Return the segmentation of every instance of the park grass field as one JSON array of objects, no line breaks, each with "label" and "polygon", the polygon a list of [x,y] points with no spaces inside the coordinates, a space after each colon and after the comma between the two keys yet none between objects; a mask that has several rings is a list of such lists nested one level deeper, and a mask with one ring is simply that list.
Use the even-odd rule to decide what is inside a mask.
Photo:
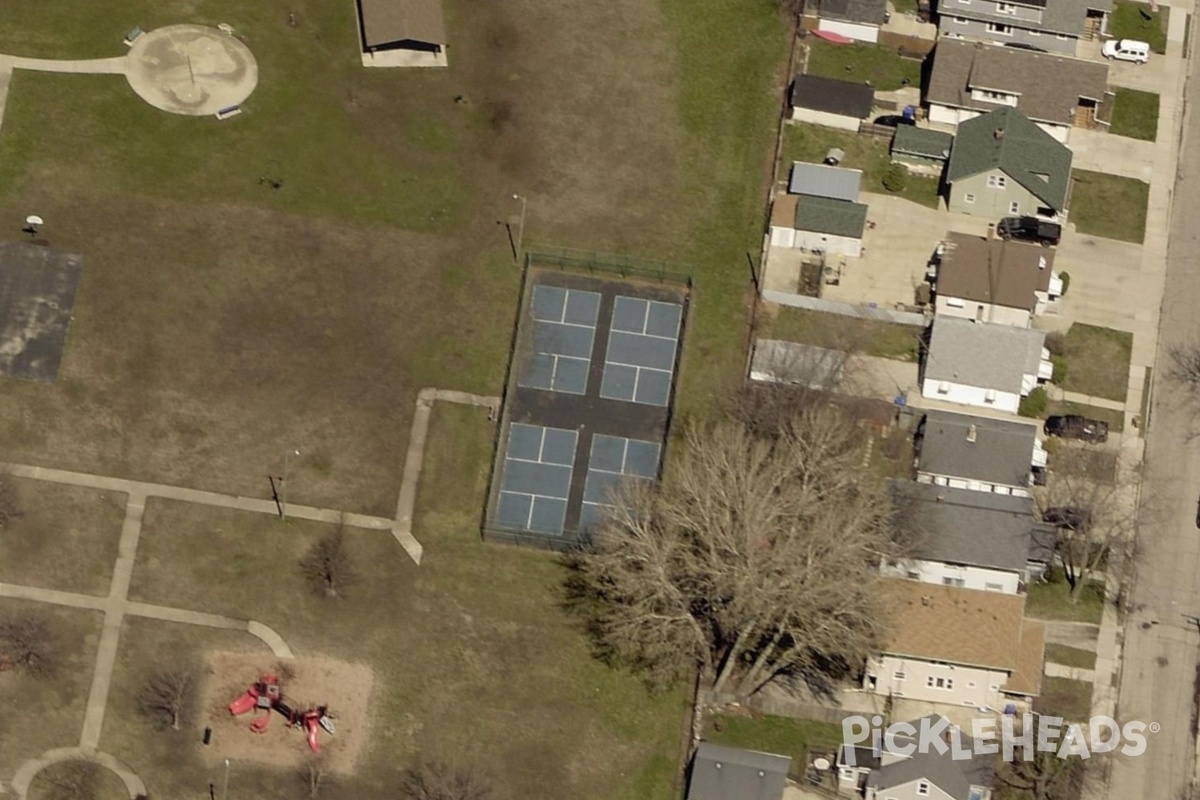
[{"label": "park grass field", "polygon": [[641,3],[621,0],[619,8],[529,0],[476,8],[448,0],[447,17],[455,42],[448,71],[365,70],[358,64],[352,4],[123,1],[82,15],[57,2],[31,14],[13,0],[0,0],[7,24],[0,48],[38,56],[119,55],[126,29],[168,22],[228,22],[246,39],[259,62],[260,83],[241,116],[224,123],[166,115],[139,101],[119,77],[15,72],[0,133],[0,214],[19,220],[36,208],[52,246],[84,253],[85,267],[62,373],[56,384],[0,383],[0,445],[13,460],[261,496],[289,446],[306,454],[292,465],[293,500],[383,514],[393,508],[413,400],[425,385],[494,393],[501,387],[519,280],[502,222],[517,219],[516,192],[529,199],[524,240],[689,263],[698,280],[696,311],[681,377],[681,412],[703,413],[740,370],[750,273],[746,257],[757,250],[786,45],[786,29],[769,0]]},{"label": "park grass field", "polygon": [[[451,68],[439,71],[365,70],[359,65],[351,3],[209,0],[123,0],[85,9],[57,0],[32,9],[16,0],[0,0],[0,52],[51,58],[119,56],[127,29],[183,22],[232,24],[257,57],[261,82],[239,116],[226,122],[167,116],[141,103],[119,77],[15,73],[0,133],[0,219],[40,213],[50,245],[84,254],[84,269],[62,371],[54,385],[0,379],[0,444],[7,460],[262,497],[291,447],[290,501],[392,516],[416,393],[427,386],[495,394],[502,388],[520,281],[503,223],[517,222],[516,192],[529,199],[523,240],[690,264],[696,283],[676,412],[700,416],[726,396],[741,370],[753,257],[758,251],[787,46],[787,28],[771,0],[617,0],[613,5],[528,0],[482,5],[446,0]],[[148,502],[130,597],[257,620],[274,627],[297,650],[371,665],[378,730],[352,784],[332,788],[354,798],[386,794],[398,767],[419,753],[458,755],[489,775],[499,799],[665,800],[676,795],[686,703],[683,689],[652,695],[638,678],[596,662],[584,635],[561,608],[561,567],[548,553],[485,545],[477,535],[494,431],[482,411],[436,409],[414,530],[427,549],[418,569],[385,531],[349,534],[363,580],[333,604],[309,594],[296,575],[295,559],[326,527],[157,500]],[[212,771],[182,743],[153,730],[137,712],[136,691],[154,654],[175,648],[226,649],[261,646],[246,636],[127,618],[100,746],[130,764],[162,797],[204,792]],[[233,778],[264,797],[297,791],[297,775],[239,762]],[[80,720],[32,738],[0,766],[0,778],[35,751],[78,742]],[[91,661],[69,675],[86,690]],[[5,723],[23,733],[37,718],[13,717]]]},{"label": "park grass field", "polygon": [[47,606],[22,600],[0,598],[0,617],[29,613],[45,613],[54,633],[49,651],[52,670],[44,677],[33,677],[21,670],[0,671],[0,781],[8,781],[24,760],[41,755],[46,749],[77,746],[79,742],[100,632],[102,617],[96,612]]},{"label": "park grass field", "polygon": [[[421,567],[416,567],[387,531],[351,531],[349,544],[359,578],[337,600],[317,596],[298,578],[297,562],[306,548],[327,529],[323,525],[161,501],[148,504],[131,597],[138,600],[256,620],[280,633],[299,657],[329,655],[371,667],[375,677],[371,708],[373,730],[352,783],[365,796],[388,789],[400,765],[419,754],[438,754],[471,764],[493,778],[503,797],[669,798],[676,775],[687,704],[684,690],[650,693],[639,678],[595,661],[583,631],[563,611],[557,558],[545,552],[483,544],[470,528],[485,491],[493,426],[482,409],[438,407],[431,430],[433,447],[423,477],[416,529],[426,548]],[[137,620],[123,644],[122,671],[114,687],[112,748],[146,779],[177,790],[205,779],[195,731],[150,745],[142,743],[155,732],[136,711],[136,692],[156,649],[210,645],[210,638],[232,636]],[[250,753],[238,764],[243,779],[269,793],[295,778],[291,772],[254,764]],[[169,755],[174,748],[185,752],[182,770]],[[238,650],[262,645],[240,634]],[[462,484],[463,463],[471,465],[471,480]]]}]

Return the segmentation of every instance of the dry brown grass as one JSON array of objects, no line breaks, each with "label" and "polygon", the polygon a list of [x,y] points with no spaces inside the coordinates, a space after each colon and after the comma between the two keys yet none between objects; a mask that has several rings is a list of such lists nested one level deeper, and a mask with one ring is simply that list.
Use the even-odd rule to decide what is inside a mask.
[{"label": "dry brown grass", "polygon": [[55,607],[4,598],[0,600],[0,616],[31,609],[48,612],[54,636],[53,652],[56,666],[49,676],[37,679],[18,670],[0,672],[0,776],[7,781],[22,761],[41,755],[46,749],[78,746],[91,679],[102,620],[100,613]]},{"label": "dry brown grass", "polygon": [[17,490],[19,515],[0,532],[0,581],[100,596],[107,595],[124,516],[125,495],[28,479],[12,478]]}]

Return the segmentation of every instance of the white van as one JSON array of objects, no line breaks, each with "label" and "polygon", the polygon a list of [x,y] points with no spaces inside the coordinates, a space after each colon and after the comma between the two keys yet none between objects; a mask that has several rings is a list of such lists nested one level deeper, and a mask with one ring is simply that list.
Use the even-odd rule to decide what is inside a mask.
[{"label": "white van", "polygon": [[1102,55],[1111,60],[1118,60],[1139,63],[1146,63],[1150,55],[1150,47],[1148,43],[1134,40],[1123,39],[1107,41],[1103,46]]}]

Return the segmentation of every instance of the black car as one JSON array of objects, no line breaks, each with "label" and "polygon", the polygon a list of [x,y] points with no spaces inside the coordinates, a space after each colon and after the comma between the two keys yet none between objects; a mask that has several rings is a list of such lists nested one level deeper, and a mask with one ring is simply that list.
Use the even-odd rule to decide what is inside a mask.
[{"label": "black car", "polygon": [[885,115],[876,118],[872,124],[891,127],[897,127],[903,125],[916,125],[915,120],[901,115]]},{"label": "black car", "polygon": [[1072,507],[1054,507],[1046,510],[1042,515],[1042,521],[1060,528],[1065,528],[1073,530],[1078,530],[1090,524],[1090,510]]},{"label": "black car", "polygon": [[1108,433],[1108,426],[1106,422],[1091,419],[1078,415],[1060,415],[1048,417],[1044,425],[1044,431],[1047,435],[1056,436],[1066,439],[1076,439],[1092,443],[1103,443],[1107,441]]},{"label": "black car", "polygon": [[1002,238],[1007,239],[1035,242],[1048,246],[1058,245],[1061,239],[1062,226],[1057,223],[1030,216],[1008,217],[1001,220],[997,227],[997,232]]}]

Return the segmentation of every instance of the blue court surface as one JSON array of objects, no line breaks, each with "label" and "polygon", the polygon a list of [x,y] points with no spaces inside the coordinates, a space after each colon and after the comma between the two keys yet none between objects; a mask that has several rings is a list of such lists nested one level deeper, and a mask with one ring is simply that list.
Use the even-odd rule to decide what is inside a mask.
[{"label": "blue court surface", "polygon": [[520,532],[526,542],[530,535],[565,543],[585,537],[618,498],[621,482],[632,479],[653,480],[659,475],[687,303],[687,290],[677,286],[632,284],[621,280],[538,271],[528,284],[518,328],[487,523],[492,531]]}]

